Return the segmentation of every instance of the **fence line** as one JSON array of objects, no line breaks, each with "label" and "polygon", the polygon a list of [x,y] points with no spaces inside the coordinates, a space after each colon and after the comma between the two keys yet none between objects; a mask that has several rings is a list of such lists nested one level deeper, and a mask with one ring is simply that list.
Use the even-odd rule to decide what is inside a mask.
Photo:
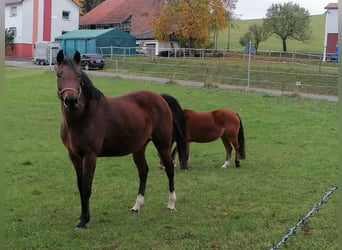
[{"label": "fence line", "polygon": [[248,73],[247,62],[243,60],[238,61],[239,64],[233,64],[229,61],[217,64],[211,60],[206,62],[190,60],[185,61],[176,59],[172,60],[159,58],[135,60],[127,59],[121,57],[116,60],[107,60],[107,67],[113,67],[115,73],[120,74],[131,74],[149,76],[161,77],[169,79],[172,81],[177,80],[187,80],[207,83],[211,86],[218,84],[234,85],[246,87],[249,85],[255,87],[282,90],[286,91],[321,94],[328,95],[337,95],[338,90],[337,79],[337,74],[332,74],[330,69],[326,69],[324,75],[320,72],[315,73],[310,69],[308,73],[305,69],[303,72],[296,72],[290,71],[285,67],[283,72],[279,67],[272,71],[273,63],[257,65],[252,61],[252,66]]},{"label": "fence line", "polygon": [[338,186],[336,184],[329,189],[321,199],[319,203],[313,206],[313,207],[305,216],[301,218],[297,224],[293,227],[289,229],[289,233],[288,233],[283,237],[281,241],[280,241],[271,248],[270,250],[278,250],[281,245],[285,244],[289,237],[295,234],[297,230],[301,225],[305,225],[306,220],[310,217],[316,212],[320,209],[323,204],[326,203],[327,198],[336,190],[337,190]]},{"label": "fence line", "polygon": [[[98,52],[104,55],[112,58],[116,56],[133,56],[137,55],[144,56],[154,56],[177,57],[190,58],[194,57],[199,58],[224,58],[236,56],[245,56],[247,55],[244,48],[218,49],[178,48],[163,47],[158,48],[157,53],[154,47],[124,47],[109,46],[105,47],[99,47]],[[262,50],[258,50],[257,53],[252,53],[252,56],[257,56],[269,58],[277,58],[285,60],[285,59],[293,63],[297,61],[306,60],[313,62],[321,63],[323,61],[323,53],[311,52],[289,51]],[[329,53],[325,55],[327,59],[334,57],[336,53]]]}]

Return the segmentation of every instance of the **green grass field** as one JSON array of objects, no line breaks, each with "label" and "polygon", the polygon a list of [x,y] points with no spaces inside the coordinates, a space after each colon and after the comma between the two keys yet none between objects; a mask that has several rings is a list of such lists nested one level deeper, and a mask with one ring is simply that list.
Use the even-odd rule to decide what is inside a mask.
[{"label": "green grass field", "polygon": [[[311,16],[311,25],[312,35],[310,41],[302,42],[294,40],[288,40],[287,47],[289,51],[306,52],[310,52],[323,53],[324,43],[325,16],[325,15],[324,14],[320,15],[315,15]],[[235,49],[242,48],[239,42],[240,37],[246,32],[251,24],[258,24],[262,25],[262,19],[258,19],[254,20],[242,20],[234,21],[234,28],[231,29],[231,33],[230,48]],[[282,51],[282,42],[277,36],[273,36],[268,39],[260,43],[258,50],[260,51],[265,50],[269,50]],[[227,30],[223,30],[220,34],[218,40],[218,48],[227,48]]]},{"label": "green grass field", "polygon": [[[337,149],[337,103],[291,97],[277,97],[264,94],[179,86],[174,84],[161,84],[107,77],[89,76],[106,95],[113,96],[137,89],[147,89],[175,96],[184,108],[207,110],[222,107],[233,109],[239,113],[244,124],[248,158],[243,161],[240,169],[221,169],[225,154],[220,141],[204,144],[193,144],[191,148],[192,170],[185,172],[175,169],[175,185],[177,194],[176,213],[166,210],[168,193],[166,175],[157,168],[158,160],[156,150],[150,145],[147,150],[147,158],[150,168],[144,208],[137,214],[131,214],[129,210],[135,201],[138,185],[138,176],[131,156],[98,159],[91,201],[91,219],[88,230],[78,231],[74,230],[80,210],[80,204],[75,173],[59,137],[59,128],[61,120],[59,101],[56,95],[55,74],[49,71],[6,67],[6,81],[4,105],[5,129],[4,159],[3,163],[5,187],[5,240],[3,249],[220,249],[269,249],[317,203],[328,188],[338,182]],[[332,196],[319,212],[309,219],[304,230],[298,230],[297,234],[288,240],[287,249],[337,249],[337,209],[336,194]]]}]

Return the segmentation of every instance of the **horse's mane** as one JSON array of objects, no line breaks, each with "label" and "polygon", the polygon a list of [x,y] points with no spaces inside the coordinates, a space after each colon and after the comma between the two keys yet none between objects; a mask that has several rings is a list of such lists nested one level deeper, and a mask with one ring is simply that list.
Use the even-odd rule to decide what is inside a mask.
[{"label": "horse's mane", "polygon": [[81,71],[80,80],[83,93],[87,98],[92,99],[99,99],[105,95],[98,89],[94,86],[92,82],[88,77],[83,71]]},{"label": "horse's mane", "polygon": [[[91,99],[99,99],[105,95],[98,89],[94,86],[92,82],[85,73],[81,70],[80,77],[80,82],[82,90],[82,92],[86,98]],[[72,70],[77,71],[77,67],[79,67],[79,66],[73,58],[69,56],[65,56],[63,62],[62,60],[61,64],[69,66]]]}]

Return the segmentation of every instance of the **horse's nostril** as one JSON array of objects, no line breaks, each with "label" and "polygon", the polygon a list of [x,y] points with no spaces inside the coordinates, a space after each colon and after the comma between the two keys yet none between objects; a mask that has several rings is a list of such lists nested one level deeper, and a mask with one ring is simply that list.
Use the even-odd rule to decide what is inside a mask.
[{"label": "horse's nostril", "polygon": [[73,96],[67,96],[64,101],[65,105],[69,106],[76,105],[78,104],[78,100],[77,97]]}]

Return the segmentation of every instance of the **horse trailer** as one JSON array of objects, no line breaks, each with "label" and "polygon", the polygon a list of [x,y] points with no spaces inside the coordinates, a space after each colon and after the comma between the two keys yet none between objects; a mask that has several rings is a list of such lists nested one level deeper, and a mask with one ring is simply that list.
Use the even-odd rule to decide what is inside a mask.
[{"label": "horse trailer", "polygon": [[52,42],[36,42],[34,45],[34,55],[33,60],[34,64],[42,65],[55,64],[57,63],[56,59],[58,51],[60,50],[60,47],[58,43]]}]

